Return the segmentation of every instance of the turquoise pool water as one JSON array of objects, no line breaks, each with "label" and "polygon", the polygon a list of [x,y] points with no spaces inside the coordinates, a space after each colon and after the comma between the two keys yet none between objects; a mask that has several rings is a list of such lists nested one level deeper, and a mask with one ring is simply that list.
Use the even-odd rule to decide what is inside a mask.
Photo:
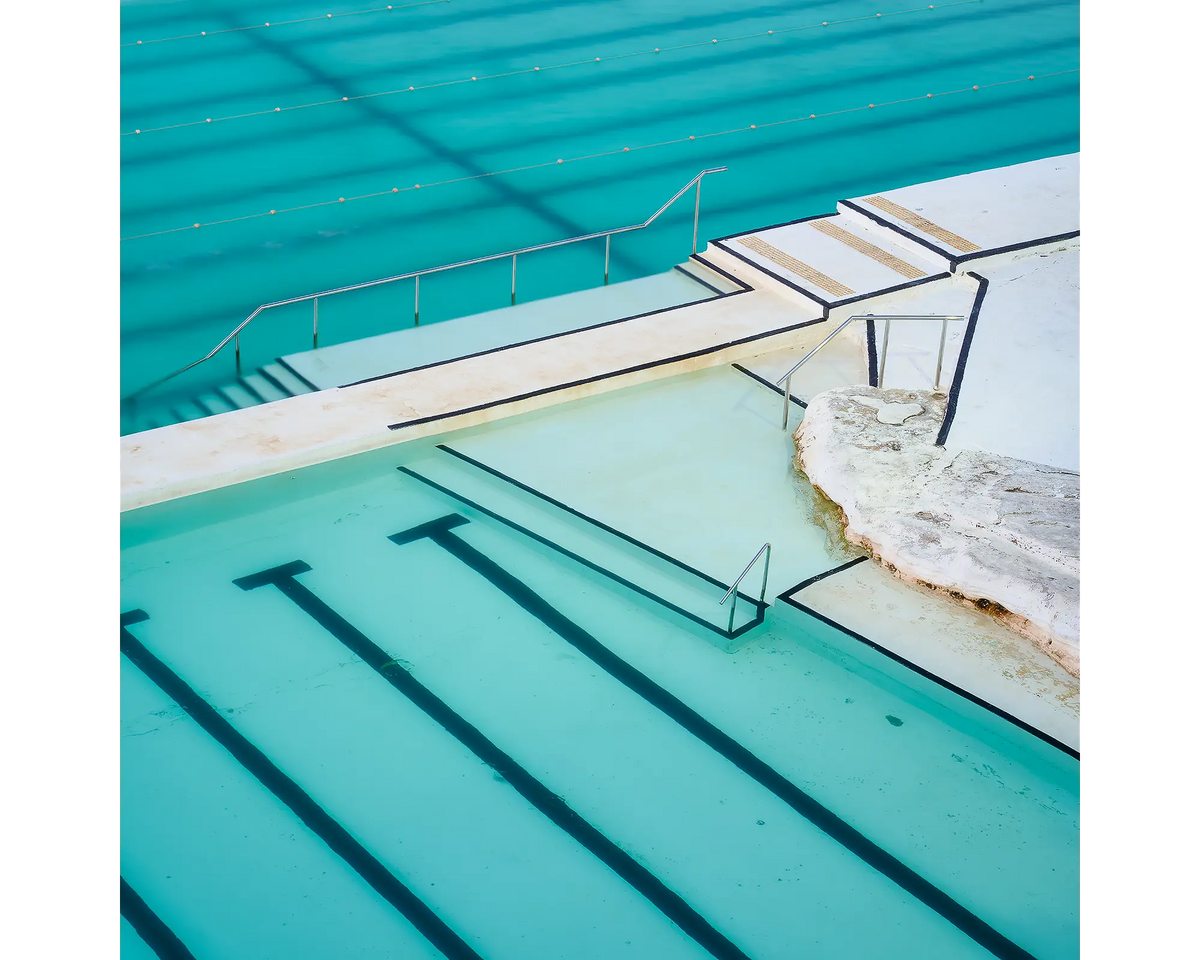
[{"label": "turquoise pool water", "polygon": [[[554,432],[532,433],[545,447],[513,430],[537,414],[126,514],[122,558],[122,877],[128,886],[121,940],[128,956],[158,955],[208,957],[641,957],[1072,957],[1078,955],[1078,760],[782,601],[759,614],[751,596],[741,601],[733,637],[724,632],[719,598],[729,574],[703,561],[681,565],[651,527],[652,542],[626,540],[437,446],[487,452],[487,438],[503,430],[533,458],[554,456]],[[671,396],[717,395],[725,413],[700,419],[718,439],[776,429],[777,396],[734,371],[710,371],[639,389],[644,407],[671,407]],[[779,536],[775,549],[800,571],[841,562],[822,536]],[[716,540],[738,525],[737,509],[705,516]],[[670,491],[631,483],[628,497],[670,501]],[[560,408],[593,411],[580,427],[595,430],[602,398]],[[638,476],[649,479],[659,451],[645,450]],[[801,510],[801,490],[775,509]]]},{"label": "turquoise pool water", "polygon": [[[736,4],[705,0],[507,2],[456,0],[329,18],[354,8],[292,0],[230,2],[123,3],[122,95],[122,370],[124,394],[202,355],[260,302],[642,220],[702,167],[727,163],[729,172],[705,180],[700,239],[832,209],[837,198],[1078,150],[1078,73],[1078,35],[1078,3],[1047,0],[992,0],[936,6],[858,1]],[[386,332],[412,323],[412,288],[404,283],[322,305],[323,345]],[[616,281],[661,272],[690,252],[691,206],[685,200],[648,231],[614,241],[612,275]],[[422,286],[423,322],[504,306],[509,297],[508,263],[428,279]],[[601,282],[603,244],[533,255],[520,265],[522,299],[554,295]],[[249,368],[311,346],[310,309],[305,306],[264,315],[242,342]],[[228,380],[233,360],[224,356],[200,369],[190,383],[198,389]],[[776,126],[767,124],[812,114],[819,119]],[[989,85],[1048,73],[1036,82]]]}]

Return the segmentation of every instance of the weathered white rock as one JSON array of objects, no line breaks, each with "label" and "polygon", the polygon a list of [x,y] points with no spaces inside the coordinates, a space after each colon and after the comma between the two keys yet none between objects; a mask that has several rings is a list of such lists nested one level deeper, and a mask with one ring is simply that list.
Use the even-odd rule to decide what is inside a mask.
[{"label": "weathered white rock", "polygon": [[991,613],[1046,650],[1076,677],[1079,673],[1079,474],[1052,467],[984,452],[946,450],[933,445],[945,411],[946,397],[931,392],[852,386],[814,396],[794,437],[797,447],[797,466],[844,514],[846,539],[861,545],[905,579],[920,583]]}]

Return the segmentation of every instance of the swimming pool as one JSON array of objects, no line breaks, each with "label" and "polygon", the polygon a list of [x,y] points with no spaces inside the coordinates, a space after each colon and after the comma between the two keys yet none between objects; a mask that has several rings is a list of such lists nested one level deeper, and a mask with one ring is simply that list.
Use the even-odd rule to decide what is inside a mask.
[{"label": "swimming pool", "polygon": [[[1019,0],[923,5],[841,2],[730,5],[713,1],[497,3],[492,0],[447,0],[341,17],[349,9],[277,0],[273,3],[127,3],[122,6],[122,331],[122,394],[200,357],[261,302],[642,220],[702,167],[727,164],[729,172],[705,180],[700,239],[830,210],[838,197],[1076,150],[1078,139],[1078,4]],[[412,324],[412,290],[405,284],[351,295],[323,307],[322,344],[346,341]],[[679,204],[651,229],[613,242],[613,282],[666,271],[690,251],[691,210]],[[422,289],[422,322],[500,307],[509,299],[507,263],[427,280]],[[521,268],[522,299],[554,295],[598,284],[604,268],[602,243],[533,255]],[[312,345],[306,305],[260,317],[242,345],[250,369]],[[199,369],[190,383],[198,389],[226,382],[233,366],[223,357]]]},{"label": "swimming pool", "polygon": [[[760,472],[786,444],[773,391],[724,367],[181,500],[125,514],[122,560],[122,941],[130,957],[171,936],[196,957],[515,957],[1074,956],[1078,954],[1078,758],[899,664],[783,599],[760,611],[748,580],[733,636],[724,631],[720,593],[738,571],[698,557],[685,529],[674,542],[645,525],[633,536],[611,523],[621,492],[582,506],[520,487],[487,460],[489,443],[529,462],[561,456],[558,429],[596,435],[619,403],[663,412],[692,409],[691,440],[762,461],[743,464]],[[845,559],[805,512],[812,492],[792,473],[769,509],[758,496],[703,515],[708,546],[765,517],[781,531],[776,564],[795,577]],[[625,452],[633,513],[673,499],[654,469],[674,461],[648,439]],[[694,489],[720,495],[725,481],[696,469]]]}]

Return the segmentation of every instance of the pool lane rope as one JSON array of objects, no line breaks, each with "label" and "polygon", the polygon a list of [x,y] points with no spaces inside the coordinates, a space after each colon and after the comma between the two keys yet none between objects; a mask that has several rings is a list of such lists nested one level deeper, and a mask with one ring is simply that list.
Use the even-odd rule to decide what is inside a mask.
[{"label": "pool lane rope", "polygon": [[905,98],[755,124],[719,131],[685,136],[658,142],[618,148],[580,156],[550,160],[501,170],[402,187],[397,186],[374,192],[261,212],[124,237],[120,241],[141,239],[206,227],[227,224],[344,203],[406,193],[421,189],[444,186],[565,164],[760,130],[894,106],[965,94],[999,87],[1079,73],[1078,68],[996,82],[934,93],[927,93]]},{"label": "pool lane rope", "polygon": [[434,4],[450,2],[450,0],[417,0],[412,2],[362,10],[326,14],[281,21],[274,21],[224,29],[201,31],[197,33],[146,40],[138,40],[121,43],[121,48],[199,38],[303,23],[323,21],[347,17],[360,16],[395,11]]},{"label": "pool lane rope", "polygon": [[816,29],[921,13],[965,5],[981,4],[984,0],[953,0],[949,3],[929,5],[914,8],[768,30],[750,34],[696,41],[669,46],[577,60],[558,64],[540,65],[499,73],[466,77],[352,96],[344,96],[306,103],[274,107],[226,116],[208,118],[122,132],[120,136],[124,137],[187,128],[228,121],[252,118],[349,102],[387,97],[464,84],[596,64],[606,62],[654,55],[733,42],[755,40]]}]

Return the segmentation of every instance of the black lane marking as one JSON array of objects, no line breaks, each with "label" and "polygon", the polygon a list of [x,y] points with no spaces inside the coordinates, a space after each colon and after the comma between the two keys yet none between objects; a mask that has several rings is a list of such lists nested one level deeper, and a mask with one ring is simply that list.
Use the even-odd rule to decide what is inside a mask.
[{"label": "black lane marking", "polygon": [[689,259],[695,260],[710,270],[716,273],[738,286],[742,292],[748,292],[754,289],[753,287],[724,269],[714,264],[701,255],[697,254],[692,254]]},{"label": "black lane marking", "polygon": [[882,226],[895,232],[927,248],[950,262],[951,269],[955,270],[963,263],[1000,254],[1059,242],[1081,236],[1081,230],[1069,231],[1065,233],[1024,241],[968,253],[953,253],[893,222],[864,208],[851,200],[841,200],[839,203],[869,218]]},{"label": "black lane marking", "polygon": [[448,364],[467,359],[483,356],[601,328],[719,300],[749,292],[752,288],[748,288],[725,293],[718,291],[716,296],[661,308],[630,316],[622,317],[514,343],[504,344],[473,353],[431,362],[425,364],[377,375],[342,385],[338,389],[342,389]]},{"label": "black lane marking", "polygon": [[[719,241],[711,241],[717,246],[727,253],[745,262],[752,267],[820,304],[827,316],[831,309],[894,293],[942,279],[947,279],[953,275],[949,272],[931,274],[906,282],[837,300],[826,300],[810,290],[739,253]],[[759,231],[747,231],[753,233]]]},{"label": "black lane marking", "polygon": [[801,611],[866,645],[910,670],[992,713],[1067,754],[1076,760],[1080,760],[1080,752],[1014,715],[924,668],[918,664],[836,621],[790,596],[797,588],[779,596],[780,601]]},{"label": "black lane marking", "polygon": [[988,286],[988,280],[980,275],[969,271],[966,275],[978,281],[978,288],[960,348],[954,375],[948,396],[946,410],[935,444],[940,447],[944,447],[957,410],[958,401],[963,381],[970,348]]},{"label": "black lane marking", "polygon": [[767,789],[824,833],[998,957],[1033,960],[1033,956],[883,849],[651,679],[626,662],[541,597],[535,591],[451,531],[465,519],[452,514],[388,537],[399,545],[427,537],[475,571],[597,665]]},{"label": "black lane marking", "polygon": [[[735,369],[762,384],[781,396],[784,396],[784,389],[780,387],[736,362],[730,365]],[[807,408],[807,402],[789,394],[789,400],[803,408]]]},{"label": "black lane marking", "polygon": [[1059,242],[1081,236],[1081,231],[1077,230],[1032,240],[1019,242],[999,247],[982,250],[956,257],[954,261],[955,268],[965,262],[1000,254]]},{"label": "black lane marking", "polygon": [[811,215],[783,222],[730,234],[715,238],[710,242],[730,240],[750,234],[757,233],[814,220],[830,218],[838,215],[836,210],[832,212]]},{"label": "black lane marking", "polygon": [[869,555],[863,555],[852,559],[844,563],[802,581],[784,592],[779,597],[789,596],[806,588],[819,581],[850,568],[869,559]]},{"label": "black lane marking", "polygon": [[720,241],[714,240],[713,244],[728,254],[744,262],[753,268],[798,292],[813,301],[823,309],[827,318],[829,309],[834,304],[791,280],[776,273],[744,255],[739,253]]},{"label": "black lane marking", "polygon": [[135,610],[121,616],[121,652],[261,783],[422,934],[450,960],[483,960],[480,956],[297,784],[278,768],[256,747],[236,730],[224,717],[130,633],[126,626],[149,619],[143,610]]},{"label": "black lane marking", "polygon": [[889,229],[925,247],[947,261],[953,266],[955,257],[927,239],[917,235],[850,200],[841,200],[839,203]]},{"label": "black lane marking", "polygon": [[398,470],[408,476],[439,491],[444,494],[506,526],[645,597],[726,639],[735,639],[764,621],[766,604],[738,591],[737,597],[753,605],[756,611],[754,617],[731,632],[718,624],[708,621],[694,613],[550,540],[442,485],[406,467],[400,466]]},{"label": "black lane marking", "polygon": [[283,358],[276,358],[275,362],[281,366],[293,376],[313,392],[318,392],[321,388],[309,380],[297,371]]},{"label": "black lane marking", "polygon": [[[579,519],[627,542],[688,573],[706,581],[724,591],[729,589],[729,585],[653,547],[546,494],[504,473],[445,444],[436,444],[438,449],[490,475],[566,512]],[[739,592],[738,597],[757,602]]]},{"label": "black lane marking", "polygon": [[[570,382],[554,385],[510,397],[505,397],[469,407],[388,425],[389,430],[398,430],[459,416],[540,396],[619,377],[649,369],[707,355],[737,346],[789,332],[818,323],[827,322],[825,316],[793,324],[671,357],[647,362]],[[725,296],[737,296],[749,291],[737,291]],[[711,302],[719,298],[714,298],[699,302]]]},{"label": "black lane marking", "polygon": [[[246,591],[269,585],[274,586],[394,688],[506,780],[528,802],[642,895],[708,952],[721,960],[749,960],[748,956],[713,927],[681,897],[588,822],[559,797],[421,683],[377,645],[294,578],[312,569],[306,562],[296,561],[232,581]],[[468,521],[461,517],[448,517],[413,529],[414,539],[432,536]]]},{"label": "black lane marking", "polygon": [[143,940],[161,960],[195,960],[194,956],[171,929],[157,915],[133,889],[122,876],[120,880],[120,913]]},{"label": "black lane marking", "polygon": [[722,295],[724,292],[716,287],[677,264],[673,269],[718,295]]}]

